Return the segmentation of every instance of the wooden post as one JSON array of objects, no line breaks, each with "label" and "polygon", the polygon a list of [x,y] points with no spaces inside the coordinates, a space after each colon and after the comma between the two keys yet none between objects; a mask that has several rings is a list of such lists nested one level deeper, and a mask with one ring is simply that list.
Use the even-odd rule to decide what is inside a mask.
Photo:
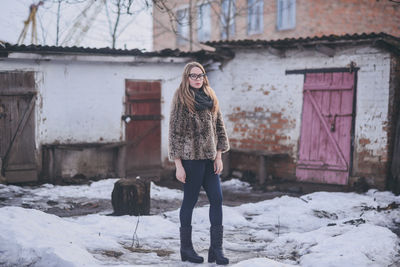
[{"label": "wooden post", "polygon": [[261,154],[257,157],[259,157],[259,167],[258,174],[259,184],[262,185],[265,183],[267,174],[266,165],[267,167],[267,157]]}]

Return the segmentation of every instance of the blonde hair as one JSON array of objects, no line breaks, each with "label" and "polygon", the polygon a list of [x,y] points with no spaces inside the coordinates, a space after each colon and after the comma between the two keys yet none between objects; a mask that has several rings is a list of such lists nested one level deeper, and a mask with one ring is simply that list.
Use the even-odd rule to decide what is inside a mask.
[{"label": "blonde hair", "polygon": [[[204,75],[206,73],[204,67],[200,63],[196,62],[189,62],[184,68],[182,76],[182,80],[178,88],[177,93],[178,100],[186,106],[188,110],[194,113],[196,112],[195,106],[195,102],[194,93],[189,87],[189,75],[192,68],[196,67],[200,68]],[[212,99],[213,103],[212,112],[217,113],[219,106],[218,100],[214,91],[209,85],[209,82],[207,76],[204,76],[203,83],[202,87],[205,93]]]}]

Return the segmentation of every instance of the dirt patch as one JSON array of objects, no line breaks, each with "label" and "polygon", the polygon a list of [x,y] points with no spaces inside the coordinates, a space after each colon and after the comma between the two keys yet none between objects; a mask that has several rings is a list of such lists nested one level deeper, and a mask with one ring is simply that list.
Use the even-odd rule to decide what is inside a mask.
[{"label": "dirt patch", "polygon": [[124,248],[132,252],[139,253],[156,253],[158,257],[166,257],[174,253],[173,251],[161,249],[147,249],[138,247],[127,247],[125,246]]}]

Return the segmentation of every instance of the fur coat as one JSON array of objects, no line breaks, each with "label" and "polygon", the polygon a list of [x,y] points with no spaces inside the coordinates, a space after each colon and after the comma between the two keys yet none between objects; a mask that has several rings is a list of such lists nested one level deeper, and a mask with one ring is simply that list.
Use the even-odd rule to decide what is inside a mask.
[{"label": "fur coat", "polygon": [[224,152],[229,151],[229,142],[221,112],[219,111],[215,114],[209,109],[198,111],[194,113],[190,112],[184,104],[179,102],[176,91],[175,93],[172,104],[169,125],[169,159],[172,160],[179,158],[183,160],[192,160],[209,159],[213,160],[216,158],[217,150]]}]

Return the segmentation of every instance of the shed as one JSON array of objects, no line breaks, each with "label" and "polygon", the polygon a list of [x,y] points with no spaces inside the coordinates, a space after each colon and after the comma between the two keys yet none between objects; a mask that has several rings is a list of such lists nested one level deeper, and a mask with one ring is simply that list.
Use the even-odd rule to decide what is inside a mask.
[{"label": "shed", "polygon": [[[231,170],[250,170],[259,175],[259,181],[268,183],[275,179],[287,179],[295,181],[342,185],[347,186],[362,178],[371,186],[381,189],[393,186],[393,182],[399,179],[399,147],[395,148],[395,137],[399,141],[400,133],[396,128],[400,106],[400,39],[383,33],[372,33],[337,36],[333,35],[308,38],[295,38],[270,41],[259,40],[222,41],[205,43],[216,48],[216,53],[229,50],[232,54],[231,59],[223,62],[218,69],[209,74],[211,82],[219,97],[221,109],[226,121],[232,149],[229,165]],[[269,164],[260,167],[256,155],[266,155]]]},{"label": "shed", "polygon": [[382,33],[339,35],[275,40],[246,40],[205,43],[216,48],[215,52],[200,51],[193,53],[186,53],[176,50],[165,50],[157,52],[144,52],[137,50],[126,50],[6,45],[0,48],[0,119],[2,172],[9,182],[54,181],[60,178],[97,177],[122,177],[134,175],[155,175],[172,170],[174,165],[167,158],[168,122],[172,96],[180,81],[183,67],[188,61],[197,60],[205,65],[209,79],[219,99],[232,149],[225,157],[227,177],[237,170],[256,173],[259,183],[266,184],[278,180],[285,180],[348,186],[363,177],[370,185],[379,189],[396,188],[400,175],[400,135],[398,122],[400,109],[400,38]]},{"label": "shed", "polygon": [[139,50],[124,50],[71,47],[7,45],[0,47],[0,154],[2,174],[9,183],[32,182],[43,181],[56,182],[60,179],[90,177],[123,177],[133,175],[159,175],[167,158],[167,134],[170,103],[174,92],[181,78],[182,70],[186,62],[203,57],[206,52],[184,53],[177,50],[165,50],[158,52],[143,52]]}]

